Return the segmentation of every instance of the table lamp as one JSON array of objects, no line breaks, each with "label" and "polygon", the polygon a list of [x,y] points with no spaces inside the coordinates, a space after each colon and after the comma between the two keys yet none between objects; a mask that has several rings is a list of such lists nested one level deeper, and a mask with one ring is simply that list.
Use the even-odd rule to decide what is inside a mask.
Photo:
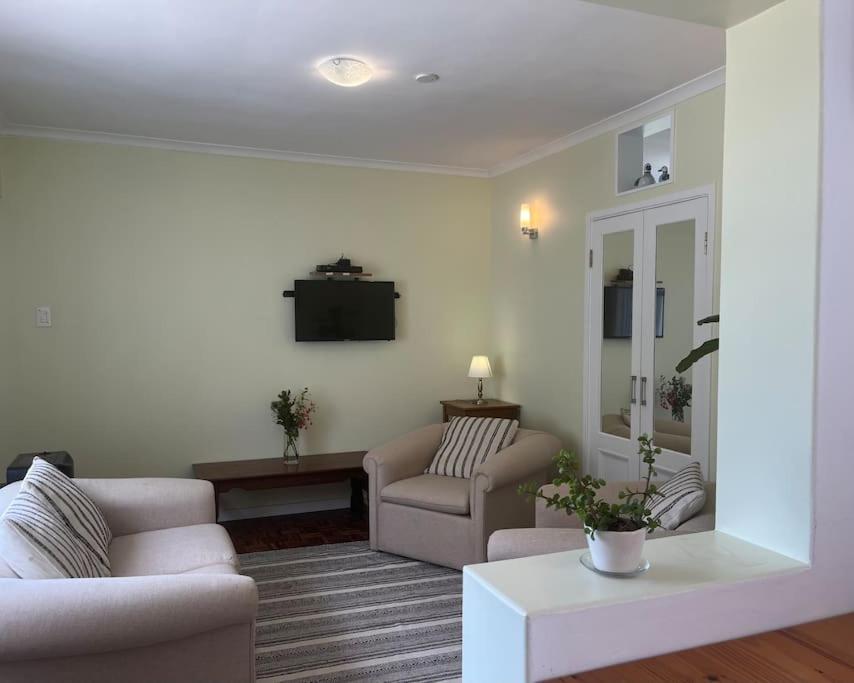
[{"label": "table lamp", "polygon": [[483,398],[483,378],[488,378],[492,377],[492,371],[488,357],[483,355],[475,355],[472,359],[468,374],[469,378],[477,378],[478,382],[477,399],[472,402],[478,406],[487,402]]}]

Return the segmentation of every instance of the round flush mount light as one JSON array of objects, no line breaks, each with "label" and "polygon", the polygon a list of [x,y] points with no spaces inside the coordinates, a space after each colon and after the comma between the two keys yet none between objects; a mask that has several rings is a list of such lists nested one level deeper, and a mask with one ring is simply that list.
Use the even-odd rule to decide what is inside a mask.
[{"label": "round flush mount light", "polygon": [[415,76],[415,81],[419,83],[431,83],[435,82],[439,80],[439,75],[435,73],[420,73]]},{"label": "round flush mount light", "polygon": [[344,87],[355,87],[363,84],[370,80],[373,74],[371,67],[361,60],[347,57],[334,57],[321,62],[317,67],[318,71],[329,81],[336,85]]}]

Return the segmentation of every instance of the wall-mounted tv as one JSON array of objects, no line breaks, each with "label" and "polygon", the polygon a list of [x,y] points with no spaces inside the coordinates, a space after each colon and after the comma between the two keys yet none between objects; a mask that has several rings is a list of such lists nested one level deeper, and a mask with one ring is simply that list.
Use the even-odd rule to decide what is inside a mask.
[{"label": "wall-mounted tv", "polygon": [[296,341],[350,341],[395,340],[395,299],[394,282],[323,280],[296,280],[294,289],[295,311],[295,331]]}]

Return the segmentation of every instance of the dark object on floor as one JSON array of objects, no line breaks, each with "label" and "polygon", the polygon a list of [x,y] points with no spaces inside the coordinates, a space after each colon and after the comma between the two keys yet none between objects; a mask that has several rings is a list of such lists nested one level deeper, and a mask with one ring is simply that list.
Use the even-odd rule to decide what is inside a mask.
[{"label": "dark object on floor", "polygon": [[34,457],[38,456],[49,463],[55,466],[68,477],[74,477],[74,461],[68,452],[64,451],[50,452],[29,453],[19,454],[7,468],[6,475],[6,480],[7,484],[23,479],[32,463]]},{"label": "dark object on floor", "polygon": [[368,540],[369,536],[367,516],[356,517],[347,509],[325,511],[221,522],[223,527],[227,530],[237,553],[243,553]]}]

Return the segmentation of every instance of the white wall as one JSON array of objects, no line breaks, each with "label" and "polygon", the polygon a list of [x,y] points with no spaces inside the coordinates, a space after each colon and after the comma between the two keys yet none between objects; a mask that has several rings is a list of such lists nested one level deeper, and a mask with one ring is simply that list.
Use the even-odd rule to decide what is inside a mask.
[{"label": "white wall", "polygon": [[820,108],[819,4],[813,0],[790,0],[728,31],[722,241],[722,258],[718,425],[718,529],[802,560],[810,558],[812,408],[815,354],[816,280]]},{"label": "white wall", "polygon": [[[9,327],[11,338],[11,382],[3,384],[14,398],[13,428],[2,443],[1,462],[24,450],[67,449],[75,458],[80,476],[189,475],[192,462],[277,456],[282,450],[281,429],[273,423],[268,404],[281,388],[309,386],[318,405],[317,419],[302,441],[304,453],[369,448],[395,435],[440,418],[438,400],[469,395],[475,388],[466,375],[469,359],[488,344],[490,241],[488,180],[340,167],[115,146],[0,138],[3,181],[1,250],[10,267],[0,271],[15,283]],[[294,343],[293,302],[280,296],[317,264],[337,258],[343,251],[379,278],[394,280],[402,297],[397,303],[397,342]],[[32,312],[37,305],[52,306],[53,328],[35,329]],[[0,316],[4,315],[5,287],[0,287]]]}]

